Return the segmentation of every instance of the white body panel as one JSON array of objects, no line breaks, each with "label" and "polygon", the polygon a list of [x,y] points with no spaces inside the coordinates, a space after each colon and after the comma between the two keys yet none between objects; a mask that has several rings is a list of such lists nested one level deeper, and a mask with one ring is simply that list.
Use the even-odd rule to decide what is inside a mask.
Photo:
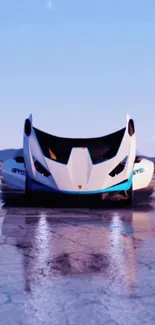
[{"label": "white body panel", "polygon": [[[17,162],[13,159],[9,159],[2,164],[2,174],[5,182],[10,188],[14,189],[25,190],[26,176],[32,185],[32,189],[36,190],[35,184],[37,184],[48,189],[71,194],[87,194],[128,190],[132,183],[133,190],[139,190],[147,187],[150,183],[152,179],[154,171],[154,165],[150,160],[143,159],[138,163],[134,164],[136,152],[136,136],[134,131],[132,135],[129,135],[128,127],[130,118],[127,114],[126,128],[116,154],[111,158],[99,163],[93,164],[88,148],[76,147],[72,147],[68,160],[66,164],[58,162],[57,160],[48,158],[44,156],[32,124],[32,116],[29,117],[29,123],[31,127],[29,137],[24,133],[23,151],[25,164]],[[109,175],[125,158],[127,158],[124,165],[124,169],[113,177]],[[49,174],[48,178],[39,172],[38,172],[34,163],[36,160],[44,167]]]},{"label": "white body panel", "polygon": [[[6,184],[11,188],[15,190],[15,189],[19,189],[20,190],[25,191],[25,183],[26,179],[25,174],[26,176],[25,168],[24,164],[20,163],[18,163],[13,159],[9,159],[2,164],[2,172],[3,178]],[[134,170],[133,179],[133,191],[143,189],[149,186],[152,180],[154,172],[154,164],[153,162],[146,159],[142,159],[140,163],[136,163],[135,162],[133,172]]]},{"label": "white body panel", "polygon": [[[58,161],[47,158],[43,154],[36,135],[32,125],[32,116],[28,117],[31,124],[31,132],[28,137],[24,132],[24,143],[23,147],[24,151],[24,157],[27,174],[32,183],[35,181],[53,190],[70,193],[75,193],[79,194],[92,193],[103,191],[118,184],[130,179],[133,169],[136,151],[136,137],[135,133],[130,136],[128,132],[129,117],[127,114],[127,118],[125,132],[116,155],[112,158],[97,164],[93,164],[88,149],[86,148],[72,148],[67,164],[59,163]],[[109,174],[115,167],[123,161],[127,156],[127,161],[124,170],[120,173],[112,177]],[[48,178],[44,176],[36,170],[34,163],[35,159],[51,174]]]},{"label": "white body panel", "polygon": [[136,190],[147,188],[150,184],[152,180],[154,172],[154,164],[153,162],[146,159],[142,159],[139,163],[135,163],[134,167],[134,171],[133,184],[133,188],[134,192]]},{"label": "white body panel", "polygon": [[[25,164],[17,161],[14,159],[10,159],[3,163],[2,168],[2,174],[6,184],[13,189],[25,190],[26,179],[28,180],[32,190],[46,190],[62,192],[70,194],[90,194],[128,190],[132,183],[133,190],[143,189],[149,185],[152,179],[154,170],[154,164],[146,159],[143,159],[139,162],[134,164],[136,153],[136,137],[134,127],[132,129],[133,132],[128,131],[132,121],[127,114],[126,126],[125,128],[117,132],[118,133],[123,130],[122,136],[115,154],[112,154],[112,158],[103,158],[103,160],[96,163],[93,163],[92,157],[90,151],[87,147],[72,146],[66,163],[58,162],[56,158],[44,156],[41,146],[37,137],[37,129],[33,128],[31,115],[27,121],[27,132],[25,127],[24,129],[23,151]],[[123,169],[112,176],[111,172],[121,165],[125,158],[126,160]],[[36,167],[36,161],[41,164],[41,168],[45,169],[46,174]],[[115,135],[112,141],[108,148],[112,148],[115,141]],[[52,136],[46,135],[50,137],[50,148],[46,148],[52,150]],[[63,143],[62,138],[55,137],[53,138],[62,139],[58,143],[62,145],[62,152],[63,150]],[[47,145],[44,140],[42,146]],[[102,139],[98,138],[96,143]]]},{"label": "white body panel", "polygon": [[13,159],[9,159],[2,163],[2,174],[5,185],[6,183],[11,189],[18,190],[25,190],[25,180],[26,176],[25,167],[23,163],[18,163]]}]

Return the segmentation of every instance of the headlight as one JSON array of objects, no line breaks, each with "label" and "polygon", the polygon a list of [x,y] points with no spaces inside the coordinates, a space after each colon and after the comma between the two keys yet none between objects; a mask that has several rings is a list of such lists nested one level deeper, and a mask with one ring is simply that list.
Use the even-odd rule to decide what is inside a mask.
[{"label": "headlight", "polygon": [[45,168],[44,168],[40,162],[36,160],[34,163],[36,170],[42,175],[46,177],[49,177],[51,175],[49,171]]},{"label": "headlight", "polygon": [[119,174],[124,170],[126,164],[127,158],[126,156],[111,172],[108,174],[112,177],[114,177]]}]

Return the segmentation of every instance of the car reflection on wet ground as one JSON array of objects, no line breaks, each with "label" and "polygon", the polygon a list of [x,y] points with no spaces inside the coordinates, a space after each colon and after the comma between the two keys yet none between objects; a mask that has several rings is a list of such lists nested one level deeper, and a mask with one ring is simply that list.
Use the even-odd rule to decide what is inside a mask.
[{"label": "car reflection on wet ground", "polygon": [[103,209],[74,208],[30,207],[8,205],[1,201],[0,220],[0,325],[43,325],[86,325],[90,324],[99,325],[128,325],[155,324],[155,291],[154,287],[155,277],[155,195],[147,199],[135,202],[132,209],[107,208]]}]

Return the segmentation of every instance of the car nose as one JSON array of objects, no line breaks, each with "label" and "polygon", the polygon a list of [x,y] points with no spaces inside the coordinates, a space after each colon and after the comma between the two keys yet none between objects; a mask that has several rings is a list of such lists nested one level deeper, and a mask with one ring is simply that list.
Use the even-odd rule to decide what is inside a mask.
[{"label": "car nose", "polygon": [[87,148],[73,148],[71,152],[71,153],[68,164],[68,171],[73,185],[75,190],[85,190],[87,186],[89,179],[90,174],[92,169],[92,163],[91,158],[89,152]]}]

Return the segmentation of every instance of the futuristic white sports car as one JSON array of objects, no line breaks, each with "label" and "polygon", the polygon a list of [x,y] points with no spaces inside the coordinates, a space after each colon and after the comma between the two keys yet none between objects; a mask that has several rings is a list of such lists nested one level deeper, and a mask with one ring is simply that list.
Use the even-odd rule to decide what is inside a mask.
[{"label": "futuristic white sports car", "polygon": [[123,194],[126,203],[130,204],[132,200],[132,191],[144,188],[148,186],[152,179],[154,170],[154,165],[150,160],[136,158],[136,139],[134,123],[132,119],[127,115],[126,127],[116,132],[102,137],[94,138],[63,138],[48,134],[34,127],[32,123],[32,115],[25,120],[24,133],[23,156],[5,161],[2,166],[2,172],[4,180],[11,188],[25,190],[26,194],[34,192],[50,192],[55,194],[80,195],[99,195],[103,198],[117,192]]}]

